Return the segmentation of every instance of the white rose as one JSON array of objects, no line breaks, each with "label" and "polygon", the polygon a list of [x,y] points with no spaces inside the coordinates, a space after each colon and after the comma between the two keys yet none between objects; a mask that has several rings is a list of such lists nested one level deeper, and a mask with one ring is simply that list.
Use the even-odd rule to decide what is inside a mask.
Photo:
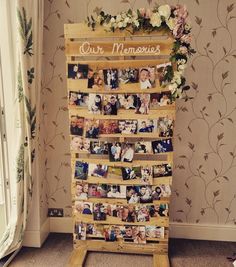
[{"label": "white rose", "polygon": [[166,20],[166,23],[170,30],[173,30],[176,24],[176,20],[173,18],[168,18],[170,19]]},{"label": "white rose", "polygon": [[115,18],[113,16],[110,21],[110,23],[112,23],[116,22]]},{"label": "white rose", "polygon": [[120,22],[116,25],[120,28],[124,27],[123,26],[123,22]]},{"label": "white rose", "polygon": [[182,84],[181,83],[181,73],[177,71],[175,71],[174,74],[173,81],[178,85]]},{"label": "white rose", "polygon": [[163,5],[158,8],[158,13],[159,11],[160,16],[165,18],[165,20],[168,20],[170,16],[171,12],[171,9],[169,5]]},{"label": "white rose", "polygon": [[173,83],[168,86],[170,87],[168,87],[171,92],[174,92],[177,88],[177,84],[175,83]]},{"label": "white rose", "polygon": [[132,11],[132,17],[135,21],[136,20],[138,19],[138,15],[136,11]]},{"label": "white rose", "polygon": [[159,27],[160,26],[162,21],[161,22],[161,18],[159,14],[157,13],[153,13],[150,19],[150,24],[154,27]]},{"label": "white rose", "polygon": [[116,18],[116,21],[117,23],[121,21],[121,15],[119,13]]},{"label": "white rose", "polygon": [[182,64],[178,65],[178,70],[182,71],[186,68],[186,64]]},{"label": "white rose", "polygon": [[98,15],[96,21],[98,23],[100,23],[102,18],[102,16],[100,15]]},{"label": "white rose", "polygon": [[130,22],[130,18],[128,17],[127,16],[124,20],[124,23],[129,23]]},{"label": "white rose", "polygon": [[124,20],[127,16],[127,15],[124,11],[122,14],[121,12],[121,16]]},{"label": "white rose", "polygon": [[185,30],[188,31],[192,28],[191,27],[190,23],[186,23],[185,26]]},{"label": "white rose", "polygon": [[138,20],[136,20],[133,22],[136,27],[139,27],[140,24]]}]

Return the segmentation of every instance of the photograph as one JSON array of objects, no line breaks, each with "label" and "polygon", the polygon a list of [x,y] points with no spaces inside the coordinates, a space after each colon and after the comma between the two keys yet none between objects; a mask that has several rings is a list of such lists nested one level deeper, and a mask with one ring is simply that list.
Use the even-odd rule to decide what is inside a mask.
[{"label": "photograph", "polygon": [[74,178],[76,179],[83,180],[87,180],[88,174],[88,163],[80,161],[76,161],[75,164],[75,169]]},{"label": "photograph", "polygon": [[103,70],[103,71],[105,86],[106,89],[110,89],[114,90],[118,89],[119,85],[118,74],[118,70],[116,69],[107,69]]},{"label": "photograph", "polygon": [[[133,232],[132,225],[126,225],[124,230],[123,233],[123,238],[125,242],[134,242],[134,238],[135,236],[136,238],[136,234],[139,234],[135,232],[138,232],[136,231],[137,229],[134,229],[134,236],[133,238]],[[138,228],[138,226],[136,227]]]},{"label": "photograph", "polygon": [[141,179],[140,179],[142,183],[148,184],[152,184],[152,180],[153,176],[152,171],[152,167],[150,166],[142,166],[141,169]]},{"label": "photograph", "polygon": [[169,185],[161,185],[159,186],[153,186],[152,188],[153,192],[152,190],[152,196],[153,200],[159,200],[163,197],[169,197],[171,194],[171,190]]},{"label": "photograph", "polygon": [[103,102],[103,114],[106,115],[117,115],[119,107],[120,107],[119,101],[117,95],[104,95]]},{"label": "photograph", "polygon": [[88,73],[88,65],[86,64],[68,64],[68,78],[71,79],[87,79]]},{"label": "photograph", "polygon": [[138,98],[136,94],[119,94],[118,97],[119,103],[121,108],[126,109],[124,110],[135,109],[137,105]]},{"label": "photograph", "polygon": [[153,153],[155,154],[162,153],[172,152],[173,151],[172,140],[170,139],[164,139],[166,140],[161,140],[153,141],[152,144]]},{"label": "photograph", "polygon": [[67,103],[71,106],[87,107],[88,105],[88,99],[89,97],[87,93],[83,93],[70,91],[69,94],[69,103]]},{"label": "photograph", "polygon": [[158,165],[154,165],[153,168],[153,178],[164,177],[168,176],[172,176],[172,168],[170,164],[160,164]]},{"label": "photograph", "polygon": [[86,119],[85,122],[85,128],[86,134],[86,138],[92,138],[97,139],[99,135],[99,120],[93,119]]},{"label": "photograph", "polygon": [[108,174],[109,178],[114,179],[116,179],[121,180],[122,178],[122,171],[121,167],[109,166],[108,169]]},{"label": "photograph", "polygon": [[160,64],[156,66],[157,80],[158,78],[159,82],[160,86],[161,86],[165,85],[164,80],[164,78],[166,74],[168,66],[170,67],[171,66],[171,62],[167,62],[167,63]]},{"label": "photograph", "polygon": [[137,83],[139,82],[139,69],[131,68],[128,68],[124,69],[119,69],[118,72],[118,76],[119,82],[120,84]]},{"label": "photograph", "polygon": [[87,200],[88,196],[88,185],[87,183],[83,183],[83,184],[77,182],[75,185],[75,201],[80,200]]},{"label": "photograph", "polygon": [[148,207],[144,205],[137,205],[139,206],[135,206],[136,212],[137,223],[138,222],[146,222],[150,221],[150,216]]},{"label": "photograph", "polygon": [[125,231],[125,227],[124,226],[116,225],[105,225],[104,228],[104,237],[105,241],[109,242],[113,242],[123,238],[123,235]]},{"label": "photograph", "polygon": [[126,186],[122,185],[107,185],[107,197],[110,198],[124,198],[125,200],[126,196]]},{"label": "photograph", "polygon": [[147,185],[143,186],[140,186],[139,189],[139,193],[140,203],[152,203],[153,201],[152,191],[152,187]]},{"label": "photograph", "polygon": [[126,197],[129,204],[133,204],[141,202],[140,201],[140,195],[139,197],[140,186],[127,186],[126,191]]},{"label": "photograph", "polygon": [[118,123],[118,132],[122,134],[136,134],[137,132],[137,120],[119,120]]},{"label": "photograph", "polygon": [[76,222],[74,226],[74,233],[75,239],[80,240],[86,240],[86,224],[84,223],[80,223]]},{"label": "photograph", "polygon": [[143,89],[147,89],[154,88],[155,86],[155,78],[156,80],[155,73],[155,67],[143,67],[145,68],[140,68],[139,72],[139,76],[140,88]]},{"label": "photograph", "polygon": [[126,206],[122,206],[120,209],[120,217],[122,221],[127,222],[135,222],[136,216],[135,206],[133,205],[128,206],[128,205]]},{"label": "photograph", "polygon": [[103,238],[104,225],[98,224],[87,224],[87,226],[86,233],[87,237],[94,238]]},{"label": "photograph", "polygon": [[168,204],[155,204],[157,205],[153,205],[149,206],[149,212],[151,217],[165,217],[169,216]]},{"label": "photograph", "polygon": [[109,156],[109,160],[112,162],[121,161],[121,156],[122,150],[121,143],[119,142],[115,142],[113,143],[109,143],[108,146]]},{"label": "photograph", "polygon": [[118,120],[100,120],[99,128],[100,130],[100,134],[115,134],[119,132],[118,129]]},{"label": "photograph", "polygon": [[152,133],[156,132],[157,129],[156,125],[156,121],[152,119],[148,119],[144,120],[138,120],[138,132],[141,133]]},{"label": "photograph", "polygon": [[153,153],[152,149],[151,142],[145,141],[137,141],[139,142],[135,142],[135,153],[142,154],[151,154]]},{"label": "photograph", "polygon": [[102,205],[104,206],[104,211],[107,216],[115,216],[112,214],[115,214],[115,212],[117,209],[117,205],[115,205],[107,203],[103,203]]},{"label": "photograph", "polygon": [[171,137],[173,136],[174,120],[172,116],[168,116],[168,114],[166,117],[162,117],[158,118],[157,122],[157,126],[158,132],[160,137]]},{"label": "photograph", "polygon": [[138,93],[137,98],[135,109],[135,113],[138,114],[149,114],[150,98],[150,94],[139,94]]},{"label": "photograph", "polygon": [[134,166],[132,167],[122,167],[122,176],[123,180],[125,180],[140,179],[141,177],[141,167],[139,166],[136,167]]},{"label": "photograph", "polygon": [[73,136],[71,139],[70,147],[71,151],[76,152],[90,152],[90,140],[86,138],[78,136]]},{"label": "photograph", "polygon": [[108,173],[108,167],[107,165],[97,164],[90,163],[89,165],[88,172],[88,176],[98,177],[102,178],[106,178]]},{"label": "photograph", "polygon": [[151,111],[153,109],[158,109],[160,107],[159,103],[160,97],[160,93],[151,93],[150,96],[150,107]]},{"label": "photograph", "polygon": [[108,143],[105,141],[90,141],[90,153],[92,154],[103,155],[107,155],[108,153]]},{"label": "photograph", "polygon": [[122,143],[121,161],[124,162],[132,162],[134,157],[134,144],[128,143]]},{"label": "photograph", "polygon": [[88,196],[92,198],[106,198],[107,196],[107,187],[109,187],[105,184],[99,184],[101,185],[95,184],[89,184],[88,191]]},{"label": "photograph", "polygon": [[88,109],[89,113],[98,114],[102,114],[102,95],[96,94],[89,94],[88,107]]},{"label": "photograph", "polygon": [[84,119],[83,117],[75,116],[77,115],[72,115],[70,118],[70,134],[73,135],[83,136],[84,123]]},{"label": "photograph", "polygon": [[166,106],[172,104],[171,95],[171,91],[164,91],[160,93],[151,93],[150,105],[150,109],[158,109],[159,107]]},{"label": "photograph", "polygon": [[101,203],[95,203],[93,206],[93,220],[98,221],[102,221],[106,220],[106,213],[104,211],[104,205]]},{"label": "photograph", "polygon": [[93,203],[79,201],[75,201],[74,205],[75,211],[79,213],[80,214],[84,214],[91,215],[93,211]]},{"label": "photograph", "polygon": [[88,86],[86,87],[94,89],[98,89],[102,88],[104,84],[103,72],[102,70],[96,71],[91,70],[93,69],[89,69],[88,72]]},{"label": "photograph", "polygon": [[131,242],[139,244],[146,244],[146,233],[145,226],[134,226],[126,225],[125,227],[125,231],[123,235],[124,241],[127,242]]},{"label": "photograph", "polygon": [[164,227],[152,226],[151,227],[150,225],[145,227],[146,229],[146,237],[149,238],[164,238]]}]

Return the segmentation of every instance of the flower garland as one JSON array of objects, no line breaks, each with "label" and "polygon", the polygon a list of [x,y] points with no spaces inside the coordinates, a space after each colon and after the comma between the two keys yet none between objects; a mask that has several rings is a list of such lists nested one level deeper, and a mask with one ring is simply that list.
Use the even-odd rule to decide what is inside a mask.
[{"label": "flower garland", "polygon": [[[97,24],[104,26],[107,31],[123,30],[127,30],[133,33],[141,30],[150,33],[154,31],[163,30],[167,32],[170,31],[175,39],[170,58],[172,65],[167,66],[162,86],[167,87],[172,93],[173,100],[182,97],[184,91],[185,91],[191,88],[185,84],[186,80],[183,75],[188,59],[191,55],[195,53],[195,50],[191,48],[190,41],[191,43],[191,24],[187,21],[188,15],[186,7],[179,5],[174,6],[166,5],[159,6],[156,6],[153,10],[141,8],[136,11],[130,9],[126,12],[122,12],[115,16],[113,16],[102,11],[95,20],[93,16],[87,18],[87,23],[94,31]],[[177,65],[176,70],[174,70],[173,65]]]}]

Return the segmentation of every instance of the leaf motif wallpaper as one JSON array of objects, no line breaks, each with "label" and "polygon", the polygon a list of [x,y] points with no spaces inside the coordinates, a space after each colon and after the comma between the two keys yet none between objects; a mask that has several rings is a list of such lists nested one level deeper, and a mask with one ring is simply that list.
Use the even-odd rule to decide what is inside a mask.
[{"label": "leaf motif wallpaper", "polygon": [[[190,14],[193,28],[193,46],[197,52],[190,62],[186,71],[187,82],[192,86],[188,93],[189,101],[177,100],[177,116],[174,141],[175,147],[175,165],[173,179],[171,209],[171,220],[176,222],[193,223],[224,224],[236,224],[236,181],[235,177],[236,169],[236,77],[235,73],[236,65],[236,37],[235,33],[236,21],[236,0],[190,0],[172,1],[158,1],[159,4],[167,3],[172,4],[186,4]],[[115,13],[130,8],[151,7],[155,4],[153,0],[124,0],[120,1],[90,0],[45,0],[43,74],[41,93],[42,99],[40,128],[43,133],[41,137],[40,150],[45,159],[42,163],[41,190],[41,218],[43,222],[46,217],[48,208],[63,208],[65,216],[70,216],[71,208],[70,180],[71,182],[69,148],[69,134],[67,104],[66,73],[64,50],[63,27],[65,23],[79,22],[86,18],[87,14],[99,13],[102,9],[110,13]]]}]

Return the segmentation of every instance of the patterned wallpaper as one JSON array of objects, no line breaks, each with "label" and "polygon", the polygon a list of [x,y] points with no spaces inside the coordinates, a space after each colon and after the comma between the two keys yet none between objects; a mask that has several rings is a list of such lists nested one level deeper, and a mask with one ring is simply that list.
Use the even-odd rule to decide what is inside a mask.
[{"label": "patterned wallpaper", "polygon": [[[176,222],[222,224],[236,224],[236,180],[234,174],[236,170],[236,144],[235,140],[236,130],[236,92],[235,88],[236,80],[235,70],[236,66],[236,36],[233,32],[236,26],[236,0],[188,0],[178,1],[172,0],[170,1],[158,1],[159,3],[186,4],[189,11],[192,22],[194,38],[193,45],[197,52],[190,63],[186,72],[187,81],[191,85],[191,89],[188,93],[189,99],[186,103],[182,100],[177,100],[177,116],[175,132],[175,164],[172,190],[171,213],[171,220]],[[63,30],[64,23],[81,22],[88,14],[97,13],[102,9],[110,13],[115,13],[130,8],[148,7],[155,5],[153,0],[118,0],[114,1],[100,0],[45,0],[44,36],[43,75],[41,94],[42,99],[40,128],[42,133],[40,149],[43,156],[41,182],[41,218],[43,222],[47,215],[47,208],[64,208],[64,216],[70,216],[71,206],[70,184],[71,180],[70,171],[69,142],[66,81]]]}]

